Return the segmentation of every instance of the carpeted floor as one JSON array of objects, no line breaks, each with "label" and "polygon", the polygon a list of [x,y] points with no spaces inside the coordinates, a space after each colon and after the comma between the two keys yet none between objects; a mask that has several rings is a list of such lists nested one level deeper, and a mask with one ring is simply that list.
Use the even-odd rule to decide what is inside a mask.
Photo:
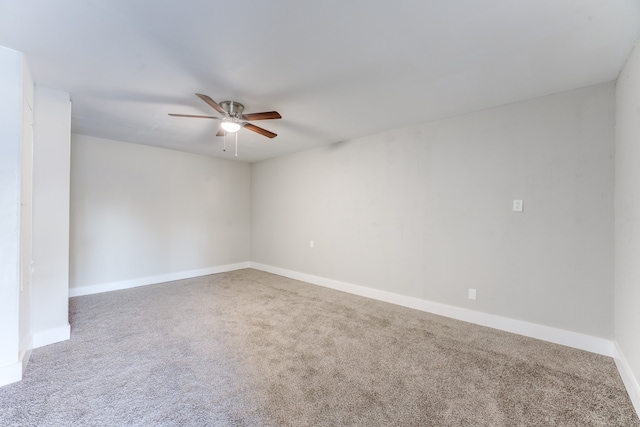
[{"label": "carpeted floor", "polygon": [[164,284],[70,299],[72,340],[34,350],[23,381],[0,389],[0,426],[616,426],[640,426],[614,363],[610,358],[330,290],[254,270],[243,270]]}]

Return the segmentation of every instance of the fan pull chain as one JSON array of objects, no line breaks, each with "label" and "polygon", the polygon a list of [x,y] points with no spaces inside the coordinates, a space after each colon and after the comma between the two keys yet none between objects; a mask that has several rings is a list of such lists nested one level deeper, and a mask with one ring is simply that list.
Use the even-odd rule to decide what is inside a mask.
[{"label": "fan pull chain", "polygon": [[226,152],[226,132],[224,132],[223,137],[223,152]]},{"label": "fan pull chain", "polygon": [[238,154],[238,132],[235,132],[235,155],[237,158]]}]

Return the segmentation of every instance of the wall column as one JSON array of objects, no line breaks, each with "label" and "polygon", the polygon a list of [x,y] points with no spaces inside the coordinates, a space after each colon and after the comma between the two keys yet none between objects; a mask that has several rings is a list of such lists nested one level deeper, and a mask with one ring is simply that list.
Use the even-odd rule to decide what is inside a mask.
[{"label": "wall column", "polygon": [[30,227],[24,220],[30,218],[30,200],[22,200],[25,195],[29,196],[31,183],[30,172],[25,172],[22,165],[30,165],[31,142],[28,137],[31,132],[25,132],[25,126],[32,126],[26,111],[31,112],[32,98],[32,83],[28,69],[21,53],[4,47],[0,47],[0,129],[0,386],[18,381],[22,378],[22,372],[28,358],[31,345],[29,320],[30,308],[30,250],[25,250],[24,242],[31,242]]}]

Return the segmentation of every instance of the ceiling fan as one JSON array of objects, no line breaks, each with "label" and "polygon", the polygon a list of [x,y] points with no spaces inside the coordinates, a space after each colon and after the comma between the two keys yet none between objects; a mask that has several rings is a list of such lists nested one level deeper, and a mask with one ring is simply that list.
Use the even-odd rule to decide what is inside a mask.
[{"label": "ceiling fan", "polygon": [[203,118],[221,120],[220,127],[216,135],[223,136],[227,133],[235,133],[244,128],[273,139],[277,134],[252,124],[248,121],[263,120],[280,119],[281,115],[275,111],[243,114],[244,106],[238,102],[232,101],[224,101],[218,104],[209,96],[202,94],[196,93],[197,96],[223,116],[222,118],[214,116],[190,115],[169,113],[170,116],[180,117]]}]

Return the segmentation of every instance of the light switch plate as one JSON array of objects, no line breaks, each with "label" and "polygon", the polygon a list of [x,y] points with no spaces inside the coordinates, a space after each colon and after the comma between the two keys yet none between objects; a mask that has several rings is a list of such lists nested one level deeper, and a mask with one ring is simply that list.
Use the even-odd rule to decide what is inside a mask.
[{"label": "light switch plate", "polygon": [[513,211],[516,212],[522,212],[523,210],[523,200],[513,200]]},{"label": "light switch plate", "polygon": [[477,290],[472,288],[469,288],[468,294],[468,298],[471,300],[476,300],[477,298]]}]

